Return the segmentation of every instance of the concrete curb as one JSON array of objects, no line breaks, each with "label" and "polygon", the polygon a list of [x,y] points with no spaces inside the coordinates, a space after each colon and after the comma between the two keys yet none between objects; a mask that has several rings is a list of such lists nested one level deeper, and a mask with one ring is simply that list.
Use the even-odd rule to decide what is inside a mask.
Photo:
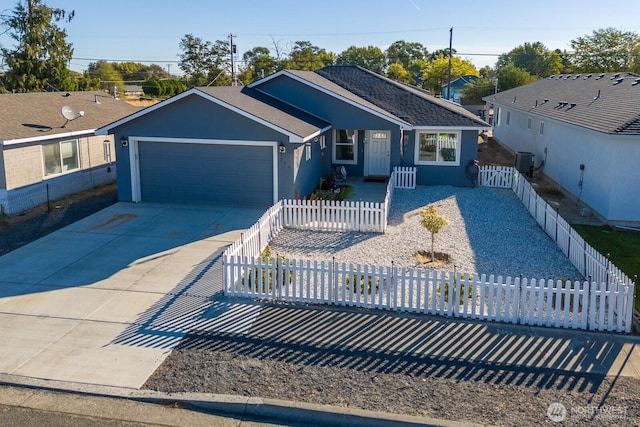
[{"label": "concrete curb", "polygon": [[[168,406],[175,404],[183,408],[197,408],[211,413],[232,415],[236,417],[247,416],[252,418],[348,427],[405,427],[428,426],[455,427],[479,427],[484,425],[474,423],[453,421],[424,417],[413,416],[326,405],[242,396],[194,393],[167,393],[148,390],[142,390],[45,380],[4,374],[0,374],[0,385],[11,386],[97,397],[116,398]],[[28,407],[28,402],[22,406]]]}]

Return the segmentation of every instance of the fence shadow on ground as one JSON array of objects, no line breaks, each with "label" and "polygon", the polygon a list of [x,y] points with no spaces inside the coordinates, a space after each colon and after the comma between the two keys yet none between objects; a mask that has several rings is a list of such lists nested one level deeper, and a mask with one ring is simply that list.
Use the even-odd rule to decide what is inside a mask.
[{"label": "fence shadow on ground", "polygon": [[[288,254],[292,253],[297,254],[314,253],[313,258],[318,260],[318,256],[323,255],[330,260],[333,255],[341,249],[359,244],[363,244],[378,235],[375,233],[353,233],[299,230],[293,229],[289,229],[286,233],[282,233],[275,237],[274,241],[276,242],[279,249],[283,250]],[[274,252],[272,256],[279,255]],[[350,260],[342,260],[346,262]]]},{"label": "fence shadow on ground", "polygon": [[222,296],[222,266],[220,261],[221,251],[211,255],[194,267],[192,271],[179,282],[174,288],[141,314],[136,321],[129,326],[109,344],[113,344],[172,349],[180,342],[193,326],[202,320],[203,316],[212,306],[216,297]]},{"label": "fence shadow on ground", "polygon": [[[494,384],[513,384],[533,387],[595,392],[621,351],[624,340],[607,334],[579,332],[571,333],[543,328],[530,328],[518,325],[494,324],[419,316],[307,307],[303,308],[268,304],[263,306],[257,316],[256,303],[245,303],[232,299],[222,299],[217,303],[226,306],[228,325],[219,315],[226,310],[218,308],[214,316],[207,316],[177,347],[182,350],[192,349],[231,352],[235,354],[262,360],[269,359],[304,366],[328,366],[377,373],[445,378],[460,381],[476,381]],[[240,330],[232,325],[244,324]]]}]

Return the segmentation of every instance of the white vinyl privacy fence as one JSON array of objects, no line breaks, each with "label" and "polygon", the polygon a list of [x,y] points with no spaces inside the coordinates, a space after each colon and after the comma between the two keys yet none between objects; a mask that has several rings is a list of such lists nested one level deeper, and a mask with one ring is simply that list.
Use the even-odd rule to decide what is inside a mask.
[{"label": "white vinyl privacy fence", "polygon": [[[434,314],[464,318],[510,322],[522,324],[623,332],[630,332],[633,307],[634,283],[601,255],[583,241],[571,227],[542,201],[528,183],[512,168],[481,168],[479,178],[480,184],[512,189],[543,228],[554,240],[588,280],[581,282],[567,282],[521,277],[498,277],[457,272],[444,272],[419,268],[400,268],[393,266],[382,266],[264,257],[259,254],[283,227],[289,227],[283,202],[276,204],[251,228],[223,254],[225,294],[270,300],[349,306]],[[326,217],[322,220],[306,219],[305,226],[317,225],[322,229],[340,229],[338,225],[326,226],[330,222]],[[386,216],[396,181],[393,175],[388,185],[384,211]],[[376,228],[377,219],[367,227]]]}]

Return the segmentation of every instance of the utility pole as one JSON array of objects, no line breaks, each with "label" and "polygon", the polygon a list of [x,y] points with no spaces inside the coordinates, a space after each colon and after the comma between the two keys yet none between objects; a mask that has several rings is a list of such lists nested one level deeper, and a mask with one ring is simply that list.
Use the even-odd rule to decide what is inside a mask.
[{"label": "utility pole", "polygon": [[234,60],[234,56],[236,53],[236,46],[233,42],[234,37],[236,37],[235,35],[231,34],[228,35],[228,36],[230,40],[230,44],[231,72],[231,85],[233,86],[237,86],[237,83],[235,73]]},{"label": "utility pole", "polygon": [[447,97],[447,101],[451,99],[451,80],[452,58],[452,41],[453,27],[451,27],[450,30],[449,52],[448,73]]}]

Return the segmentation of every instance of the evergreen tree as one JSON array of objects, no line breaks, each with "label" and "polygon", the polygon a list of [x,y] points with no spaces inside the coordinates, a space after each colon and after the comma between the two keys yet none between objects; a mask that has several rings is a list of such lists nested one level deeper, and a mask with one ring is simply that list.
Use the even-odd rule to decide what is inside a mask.
[{"label": "evergreen tree", "polygon": [[7,68],[4,81],[5,89],[11,92],[59,91],[75,90],[76,88],[67,65],[72,57],[73,51],[72,45],[66,42],[67,33],[55,23],[62,22],[70,22],[74,15],[74,11],[68,12],[62,9],[49,7],[41,0],[27,0],[18,2],[12,13],[6,16],[0,24],[7,29],[8,34],[17,44],[12,48],[2,48],[1,51]]}]

